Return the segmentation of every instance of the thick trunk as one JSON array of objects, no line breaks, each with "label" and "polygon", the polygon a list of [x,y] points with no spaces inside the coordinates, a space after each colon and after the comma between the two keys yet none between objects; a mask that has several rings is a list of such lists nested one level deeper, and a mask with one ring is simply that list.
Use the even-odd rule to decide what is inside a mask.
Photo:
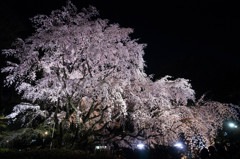
[{"label": "thick trunk", "polygon": [[63,130],[62,121],[59,125],[59,131],[58,129],[59,133],[58,141],[58,145],[61,149],[62,146],[63,136]]},{"label": "thick trunk", "polygon": [[79,140],[81,129],[80,117],[81,113],[78,107],[74,107],[76,106],[71,102],[73,101],[69,100],[69,104],[73,109],[76,113],[76,126],[75,124],[76,128],[74,139],[72,143],[72,148],[73,148],[77,140]]},{"label": "thick trunk", "polygon": [[66,107],[66,115],[65,119],[68,119],[69,117],[69,104],[67,104]]}]

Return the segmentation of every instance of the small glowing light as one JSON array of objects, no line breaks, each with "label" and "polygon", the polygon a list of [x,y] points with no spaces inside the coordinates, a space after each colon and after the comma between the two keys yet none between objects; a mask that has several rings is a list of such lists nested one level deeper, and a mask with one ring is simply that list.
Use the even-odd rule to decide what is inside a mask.
[{"label": "small glowing light", "polygon": [[44,134],[47,135],[48,135],[48,132],[46,130]]},{"label": "small glowing light", "polygon": [[95,146],[95,149],[99,150],[102,149],[107,149],[107,146]]},{"label": "small glowing light", "polygon": [[95,149],[100,149],[100,146],[96,146]]},{"label": "small glowing light", "polygon": [[235,125],[233,123],[229,123],[229,127],[234,127]]},{"label": "small glowing light", "polygon": [[173,145],[178,148],[183,149],[183,144],[179,142]]},{"label": "small glowing light", "polygon": [[137,148],[141,150],[144,149],[145,145],[141,143],[139,144],[137,144]]},{"label": "small glowing light", "polygon": [[236,127],[238,126],[233,123],[229,123],[229,125],[228,123],[229,127],[234,128],[238,128]]},{"label": "small glowing light", "polygon": [[6,140],[7,143],[10,141]]}]

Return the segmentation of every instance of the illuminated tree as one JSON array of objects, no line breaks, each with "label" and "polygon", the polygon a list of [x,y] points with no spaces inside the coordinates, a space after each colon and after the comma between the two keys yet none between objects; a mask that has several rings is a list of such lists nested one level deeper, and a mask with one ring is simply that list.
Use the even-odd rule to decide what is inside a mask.
[{"label": "illuminated tree", "polygon": [[143,57],[143,51],[144,45],[130,39],[129,35],[133,30],[129,28],[120,28],[118,24],[108,24],[108,20],[104,20],[95,18],[98,13],[94,7],[90,7],[77,14],[76,7],[69,3],[61,10],[52,11],[51,16],[39,15],[32,18],[36,32],[31,36],[25,40],[19,39],[14,43],[15,49],[3,50],[4,54],[15,57],[19,62],[8,62],[8,66],[1,71],[6,72],[10,74],[6,77],[6,84],[10,85],[15,83],[17,92],[22,94],[22,98],[34,103],[45,103],[44,109],[51,110],[53,106],[56,114],[49,117],[54,117],[55,123],[59,124],[58,114],[61,113],[61,117],[66,119],[66,125],[70,127],[70,121],[75,123],[80,137],[86,134],[91,137],[91,132],[100,132],[111,123],[118,119],[127,115],[127,107],[124,93],[131,90],[132,83],[144,81],[146,77],[143,71],[144,64]]},{"label": "illuminated tree", "polygon": [[[154,82],[144,72],[144,62],[143,58],[145,45],[137,43],[137,40],[132,40],[129,35],[134,31],[130,28],[122,28],[117,24],[109,24],[107,20],[97,18],[98,12],[94,7],[90,7],[79,12],[71,2],[68,2],[66,7],[61,10],[55,10],[49,16],[43,15],[38,15],[31,19],[34,24],[36,31],[33,35],[24,40],[19,38],[14,44],[14,48],[2,51],[5,55],[14,57],[16,60],[6,62],[8,66],[2,69],[2,72],[7,73],[6,81],[6,85],[10,85],[15,84],[17,92],[22,95],[22,98],[32,103],[39,104],[43,110],[49,112],[44,114],[45,123],[61,128],[67,133],[73,133],[74,141],[79,141],[80,145],[105,142],[104,144],[112,145],[116,144],[125,147],[133,147],[139,142],[143,142],[151,146],[162,144],[165,145],[171,145],[178,140],[179,134],[184,133],[189,141],[193,139],[198,135],[202,136],[207,144],[211,141],[216,130],[220,127],[225,116],[236,118],[236,113],[226,105],[219,103],[205,103],[203,107],[199,105],[190,107],[186,106],[189,100],[195,101],[194,93],[188,80],[181,78],[173,80],[168,76]],[[68,132],[72,124],[75,127],[74,132]],[[8,117],[14,120],[16,116],[10,114]],[[209,116],[213,116],[212,121],[208,121]],[[34,106],[24,103],[25,106]],[[37,112],[42,113],[38,107]],[[213,109],[210,105],[217,106]],[[20,108],[26,110],[24,106]]]}]

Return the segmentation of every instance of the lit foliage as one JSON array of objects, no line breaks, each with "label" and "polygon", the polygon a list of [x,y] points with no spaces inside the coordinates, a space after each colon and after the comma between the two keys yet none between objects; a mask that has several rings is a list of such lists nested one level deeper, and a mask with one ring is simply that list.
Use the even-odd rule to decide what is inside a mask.
[{"label": "lit foliage", "polygon": [[[8,119],[10,119],[9,122],[9,124],[18,124],[22,127],[29,127],[29,125],[33,123],[33,121],[37,119],[37,118],[42,119],[46,119],[48,115],[48,112],[45,110],[40,110],[40,106],[36,105],[34,105],[27,103],[21,103],[15,106],[14,105],[13,112],[5,117]],[[20,124],[18,123],[20,120]]]},{"label": "lit foliage", "polygon": [[[200,135],[206,144],[211,144],[218,128],[221,128],[223,120],[230,118],[237,119],[237,114],[231,105],[214,102],[202,102],[195,106],[187,107],[188,100],[195,101],[194,93],[188,80],[181,78],[172,81],[170,75],[154,82],[144,72],[144,62],[143,58],[145,45],[137,43],[137,40],[132,40],[129,35],[133,30],[129,28],[120,28],[118,24],[109,24],[107,20],[96,18],[98,14],[97,10],[93,6],[83,10],[79,13],[72,3],[68,2],[66,7],[61,10],[55,10],[49,16],[43,15],[39,15],[32,18],[36,32],[25,40],[19,39],[14,43],[15,48],[2,51],[7,56],[12,56],[16,58],[17,62],[7,62],[8,66],[2,69],[2,72],[7,73],[6,81],[6,85],[16,84],[16,90],[23,95],[22,98],[34,103],[44,103],[43,109],[48,111],[49,115],[45,120],[58,124],[65,121],[64,129],[69,129],[71,124],[74,123],[77,129],[77,133],[81,140],[87,139],[87,142],[103,142],[110,145],[114,143],[124,147],[134,147],[140,141],[152,146],[156,144],[171,145],[179,139],[179,134],[184,133],[185,137],[193,145],[196,137]],[[14,119],[14,113],[7,117]]]}]

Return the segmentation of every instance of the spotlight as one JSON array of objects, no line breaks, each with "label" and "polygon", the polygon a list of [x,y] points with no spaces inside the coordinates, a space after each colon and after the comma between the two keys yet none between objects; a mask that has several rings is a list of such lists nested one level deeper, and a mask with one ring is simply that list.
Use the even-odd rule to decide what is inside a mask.
[{"label": "spotlight", "polygon": [[141,143],[139,144],[137,144],[137,148],[141,150],[144,149],[145,145]]},{"label": "spotlight", "polygon": [[179,142],[175,144],[174,145],[174,146],[180,149],[183,149],[183,144]]},{"label": "spotlight", "polygon": [[237,128],[237,124],[236,126],[235,124],[231,122],[231,123],[228,124],[230,128]]}]

